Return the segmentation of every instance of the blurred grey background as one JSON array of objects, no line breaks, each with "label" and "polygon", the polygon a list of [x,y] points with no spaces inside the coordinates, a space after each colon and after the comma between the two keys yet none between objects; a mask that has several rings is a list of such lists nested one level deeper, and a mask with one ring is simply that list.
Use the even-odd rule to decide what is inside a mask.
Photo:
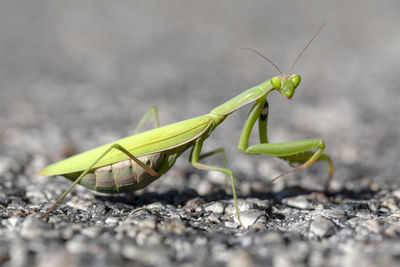
[{"label": "blurred grey background", "polygon": [[[323,138],[327,144],[326,150],[335,160],[337,181],[356,184],[360,178],[379,183],[395,183],[400,172],[398,165],[400,142],[399,122],[400,46],[400,1],[317,1],[0,1],[0,137],[1,157],[18,157],[42,155],[46,158],[38,167],[62,157],[61,152],[66,146],[71,145],[81,151],[130,134],[138,121],[152,105],[158,106],[162,125],[206,113],[214,107],[245,90],[277,74],[273,67],[261,58],[239,47],[251,47],[265,54],[284,70],[288,71],[295,58],[321,24],[326,21],[326,26],[296,65],[295,72],[303,76],[292,102],[274,92],[269,98],[271,108],[269,129],[270,141],[285,141],[306,138]],[[236,148],[242,125],[250,107],[246,106],[233,115],[210,136],[204,150],[223,145],[228,149],[230,165],[234,171],[241,171],[251,176],[274,177],[266,168],[256,167],[255,163],[285,165],[265,157],[252,157],[240,154]],[[179,163],[192,168],[185,160]]]},{"label": "blurred grey background", "polygon": [[[399,229],[400,72],[400,4],[399,0],[308,1],[15,1],[0,0],[0,266],[108,266],[112,265],[163,266],[399,266]],[[326,164],[315,164],[308,169],[287,176],[271,186],[268,181],[289,168],[285,162],[269,157],[244,155],[238,151],[237,145],[250,105],[241,108],[216,129],[205,143],[204,152],[222,146],[227,149],[228,163],[234,172],[242,217],[251,223],[260,220],[253,230],[242,231],[234,221],[231,193],[224,190],[224,174],[195,170],[184,155],[164,177],[132,196],[98,197],[82,187],[76,187],[46,220],[37,216],[71,184],[67,179],[37,176],[37,172],[46,165],[67,156],[131,134],[137,123],[152,105],[158,106],[162,125],[204,114],[233,96],[278,74],[270,64],[260,57],[239,48],[250,47],[264,53],[284,71],[288,71],[301,50],[325,21],[326,26],[297,63],[295,70],[303,78],[291,102],[274,91],[268,98],[270,104],[269,133],[271,142],[287,141],[306,138],[323,138],[326,142],[326,152],[332,156],[336,168],[331,190],[323,192]],[[207,158],[211,164],[221,165],[221,157]],[[250,143],[258,143],[256,129]],[[144,128],[149,129],[153,125],[151,121]]]}]

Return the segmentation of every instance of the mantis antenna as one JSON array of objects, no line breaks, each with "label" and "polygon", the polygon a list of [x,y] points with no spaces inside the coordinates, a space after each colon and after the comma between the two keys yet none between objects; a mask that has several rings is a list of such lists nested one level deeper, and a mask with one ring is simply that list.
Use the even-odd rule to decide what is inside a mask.
[{"label": "mantis antenna", "polygon": [[270,63],[278,70],[281,75],[283,75],[282,71],[278,68],[276,64],[273,63],[270,59],[263,55],[259,52],[251,48],[246,47],[242,47],[241,49],[248,50],[254,53],[255,53],[265,59]]},{"label": "mantis antenna", "polygon": [[[326,22],[322,24],[318,30],[313,36],[303,49],[301,51],[295,60],[292,66],[291,67],[289,74],[292,74],[294,67],[300,58],[304,53],[305,51],[316,37],[317,37],[320,32],[326,24]],[[278,68],[276,64],[271,61],[273,60],[271,60],[259,52],[254,49],[246,47],[242,47],[241,49],[247,50],[252,52],[260,56],[266,60],[271,64],[278,70],[281,75],[283,75],[283,72]]]},{"label": "mantis antenna", "polygon": [[325,21],[320,27],[318,31],[315,33],[311,39],[307,44],[302,50],[297,57],[292,66],[290,70],[289,74],[292,74],[293,69],[296,64],[301,56],[302,56],[305,51],[309,46],[312,42],[317,36],[325,25],[326,23]]}]

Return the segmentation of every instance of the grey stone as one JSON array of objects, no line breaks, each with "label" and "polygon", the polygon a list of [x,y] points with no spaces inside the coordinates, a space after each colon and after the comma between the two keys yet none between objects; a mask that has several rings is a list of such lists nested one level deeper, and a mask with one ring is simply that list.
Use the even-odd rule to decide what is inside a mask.
[{"label": "grey stone", "polygon": [[113,225],[118,223],[119,222],[119,218],[117,217],[107,217],[105,220],[105,224]]},{"label": "grey stone", "polygon": [[217,213],[223,213],[225,208],[224,204],[221,202],[215,202],[205,206],[205,210],[211,212],[219,214]]},{"label": "grey stone", "polygon": [[214,223],[218,224],[222,222],[218,219],[218,217],[213,213],[211,213],[207,218],[208,221]]},{"label": "grey stone", "polygon": [[294,197],[284,199],[283,202],[289,206],[300,209],[309,209],[311,208],[311,204],[310,203],[306,198],[306,197],[302,195]]},{"label": "grey stone", "polygon": [[335,229],[335,224],[330,220],[322,216],[319,216],[315,217],[310,226],[310,232],[314,234],[319,237],[326,237],[332,234]]},{"label": "grey stone", "polygon": [[251,254],[247,251],[243,250],[240,250],[235,252],[233,257],[228,261],[226,266],[231,267],[244,267],[242,266],[250,267],[255,266],[255,263]]},{"label": "grey stone", "polygon": [[148,217],[143,220],[139,221],[138,226],[141,228],[155,229],[156,227],[156,219],[152,217]]},{"label": "grey stone", "polygon": [[174,215],[167,221],[166,225],[166,229],[168,232],[172,232],[178,234],[182,234],[187,228],[180,217],[181,216],[175,215]]},{"label": "grey stone", "polygon": [[[243,224],[246,228],[252,226],[257,223],[265,224],[266,223],[266,219],[265,212],[259,210],[251,209],[249,210],[247,210],[240,212],[240,217]],[[235,215],[234,219],[237,224],[239,224],[239,222],[236,216]]]},{"label": "grey stone", "polygon": [[138,245],[143,246],[148,246],[157,245],[161,243],[162,243],[163,238],[159,233],[154,231],[154,230],[147,228],[143,229],[140,229],[134,237]]},{"label": "grey stone", "polygon": [[53,234],[49,231],[51,227],[42,220],[38,218],[33,216],[28,216],[23,222],[21,226],[20,231],[21,236],[22,236],[28,239],[33,239],[50,235]]},{"label": "grey stone", "polygon": [[132,245],[127,245],[122,247],[122,255],[126,258],[131,260],[135,262],[139,262],[141,265],[154,266],[169,266],[168,261],[168,255],[165,249],[161,247],[143,247],[143,248]]},{"label": "grey stone", "polygon": [[[242,199],[238,199],[238,207],[240,212],[255,208],[255,204],[253,202],[246,200]],[[236,214],[236,209],[233,201],[231,201],[231,202],[225,209],[225,213],[232,215]]]},{"label": "grey stone", "polygon": [[101,234],[104,230],[104,228],[100,226],[92,226],[90,227],[84,228],[81,230],[82,234],[86,236],[91,238],[95,238],[101,235]]}]

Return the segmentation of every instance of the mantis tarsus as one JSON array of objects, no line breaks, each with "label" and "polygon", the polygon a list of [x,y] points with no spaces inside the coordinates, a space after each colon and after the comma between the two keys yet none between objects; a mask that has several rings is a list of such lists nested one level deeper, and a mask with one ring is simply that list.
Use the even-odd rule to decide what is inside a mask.
[{"label": "mantis tarsus", "polygon": [[[246,154],[258,154],[278,157],[291,163],[300,165],[280,175],[273,180],[291,172],[309,167],[316,161],[327,161],[329,165],[327,187],[333,174],[333,165],[329,155],[322,153],[325,147],[323,139],[308,139],[276,143],[269,143],[267,135],[268,104],[266,97],[272,91],[276,90],[288,99],[291,99],[301,79],[298,74],[292,74],[293,68],[300,57],[312,41],[322,29],[323,25],[321,27],[300,53],[293,64],[289,74],[283,74],[275,64],[255,50],[245,48],[260,55],[270,62],[279,71],[280,75],[267,80],[254,87],[249,89],[211,110],[208,114],[160,127],[156,107],[151,108],[139,123],[136,131],[137,133],[150,115],[154,115],[156,128],[121,139],[68,158],[48,166],[38,173],[42,175],[63,175],[74,182],[42,216],[47,216],[59,202],[63,200],[76,184],[80,184],[90,189],[101,192],[112,193],[131,192],[143,188],[168,171],[174,164],[177,158],[188,148],[192,147],[190,158],[192,165],[197,169],[220,171],[229,175],[231,179],[232,189],[237,218],[242,226],[238,206],[233,174],[231,170],[226,165],[226,158],[224,148],[219,148],[201,155],[203,143],[213,130],[231,114],[244,105],[255,102],[247,117],[237,147]],[[224,167],[219,167],[200,163],[199,159],[221,152],[223,157]],[[249,146],[248,142],[253,126],[258,119],[260,144]]]}]

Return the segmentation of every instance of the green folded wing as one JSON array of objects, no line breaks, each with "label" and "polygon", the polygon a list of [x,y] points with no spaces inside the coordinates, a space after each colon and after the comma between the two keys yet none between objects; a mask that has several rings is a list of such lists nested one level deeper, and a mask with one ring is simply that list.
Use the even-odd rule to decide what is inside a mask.
[{"label": "green folded wing", "polygon": [[[189,142],[208,128],[213,119],[208,115],[205,115],[182,121],[157,128],[134,135],[103,145],[52,164],[41,170],[38,174],[45,175],[59,175],[82,171],[86,170],[93,162],[113,144],[117,143],[126,149],[131,153],[136,156],[147,154],[158,151],[168,150],[169,148]],[[116,149],[113,149],[102,158],[94,167],[100,167],[121,161],[129,158],[127,155]]]}]

